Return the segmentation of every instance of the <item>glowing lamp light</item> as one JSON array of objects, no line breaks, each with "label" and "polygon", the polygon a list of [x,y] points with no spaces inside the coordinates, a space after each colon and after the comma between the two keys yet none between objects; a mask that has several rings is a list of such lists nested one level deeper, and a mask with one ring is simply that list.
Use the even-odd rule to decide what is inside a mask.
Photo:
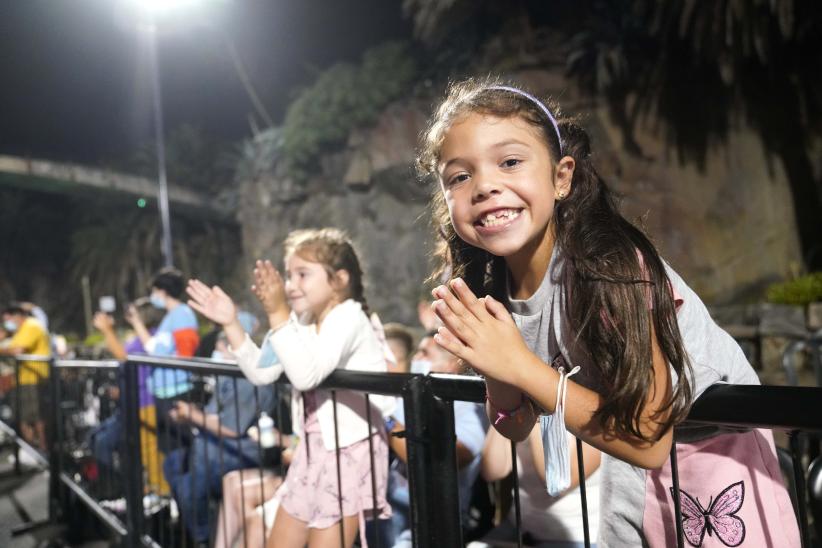
[{"label": "glowing lamp light", "polygon": [[134,4],[143,10],[153,13],[161,13],[198,3],[198,0],[131,0]]}]

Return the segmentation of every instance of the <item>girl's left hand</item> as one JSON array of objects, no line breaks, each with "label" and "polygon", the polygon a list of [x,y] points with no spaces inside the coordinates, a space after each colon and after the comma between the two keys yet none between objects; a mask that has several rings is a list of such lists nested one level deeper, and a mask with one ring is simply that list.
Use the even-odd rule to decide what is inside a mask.
[{"label": "girl's left hand", "polygon": [[284,283],[281,276],[277,270],[269,260],[263,261],[257,260],[253,270],[254,284],[250,287],[262,305],[267,315],[279,313],[289,313],[286,297]]},{"label": "girl's left hand", "polygon": [[462,359],[483,375],[514,386],[518,386],[517,364],[523,363],[531,353],[521,335],[511,316],[503,305],[489,296],[478,299],[463,281],[458,278],[450,281],[450,288],[443,286],[436,287],[432,293],[437,300],[431,306],[445,325],[438,330],[435,340],[441,347]]}]

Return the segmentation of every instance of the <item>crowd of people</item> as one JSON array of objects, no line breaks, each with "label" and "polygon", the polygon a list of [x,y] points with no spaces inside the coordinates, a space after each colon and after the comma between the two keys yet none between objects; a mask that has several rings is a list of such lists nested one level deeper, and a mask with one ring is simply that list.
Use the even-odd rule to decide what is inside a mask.
[{"label": "crowd of people", "polygon": [[[434,182],[432,217],[439,236],[437,284],[416,328],[382,323],[367,304],[363,270],[351,239],[336,228],[294,230],[284,241],[284,272],[266,260],[255,263],[252,289],[265,313],[265,334],[261,340],[232,297],[221,288],[167,269],[155,276],[148,302],[130,307],[126,318],[137,337],[122,347],[107,316],[94,318],[114,355],[194,356],[200,346],[198,315],[217,325],[216,349],[208,355],[235,360],[244,379],[220,378],[206,406],[190,373],[177,368],[140,368],[140,414],[155,435],[142,454],[143,463],[163,463],[147,470],[148,484],[156,493],[173,495],[192,540],[224,546],[311,547],[366,544],[378,536],[383,546],[411,546],[407,457],[403,403],[393,398],[319,388],[332,371],[483,375],[487,389],[486,405],[455,401],[454,413],[460,508],[467,539],[477,535],[470,510],[481,486],[507,478],[517,469],[524,537],[530,546],[563,547],[583,545],[582,512],[577,485],[586,478],[590,530],[601,546],[670,546],[677,535],[669,457],[675,432],[695,398],[715,382],[758,384],[758,378],[737,344],[712,321],[699,298],[661,257],[644,233],[623,218],[593,164],[588,134],[573,120],[561,118],[556,107],[520,89],[489,80],[470,80],[452,85],[425,133],[418,165]],[[677,431],[680,500],[686,540],[692,544],[799,546],[797,522],[779,471],[772,435],[766,431],[732,432],[702,428]],[[279,450],[273,463],[260,460],[258,416],[284,402],[290,407],[290,424],[276,423]],[[14,336],[4,353],[28,353],[41,337],[31,318],[12,306],[3,315]],[[512,515],[499,522],[476,546],[517,545]],[[35,367],[21,394],[29,407],[43,378]],[[271,387],[285,374],[292,393],[281,394]],[[116,443],[118,417],[111,418],[113,436],[95,443]],[[37,423],[27,423],[30,439],[38,440]],[[171,447],[166,440],[186,438],[185,447]],[[219,504],[218,520],[211,519],[210,504]],[[583,451],[584,470],[577,469],[577,450]],[[164,311],[162,318],[149,318],[151,309]]]}]

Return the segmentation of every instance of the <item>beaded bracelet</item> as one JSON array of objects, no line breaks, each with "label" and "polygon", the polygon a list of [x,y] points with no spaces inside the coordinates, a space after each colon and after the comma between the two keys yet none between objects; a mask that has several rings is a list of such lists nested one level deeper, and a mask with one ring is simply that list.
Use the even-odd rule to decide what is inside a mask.
[{"label": "beaded bracelet", "polygon": [[498,425],[501,421],[512,418],[516,418],[518,424],[523,423],[523,414],[525,410],[525,404],[528,403],[530,409],[530,398],[526,398],[525,394],[521,392],[521,403],[516,407],[509,410],[502,410],[492,401],[487,391],[486,392],[486,399],[496,411],[496,417],[494,421],[494,426]]}]

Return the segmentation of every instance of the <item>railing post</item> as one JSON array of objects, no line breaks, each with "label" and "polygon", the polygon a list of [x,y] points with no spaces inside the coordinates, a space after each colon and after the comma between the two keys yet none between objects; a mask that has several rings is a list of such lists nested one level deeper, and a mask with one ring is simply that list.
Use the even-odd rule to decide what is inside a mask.
[{"label": "railing post", "polygon": [[802,546],[806,547],[810,546],[807,515],[808,509],[806,499],[806,490],[805,471],[803,465],[803,454],[800,431],[791,431],[788,433],[793,467],[797,505],[799,510],[798,515],[798,519]]},{"label": "railing post", "polygon": [[63,447],[62,416],[62,397],[60,383],[60,374],[53,357],[48,360],[49,375],[48,379],[49,395],[51,400],[50,410],[47,420],[46,438],[48,450],[49,470],[49,495],[48,514],[50,522],[55,523],[65,516],[65,502],[61,486],[60,475],[62,471],[62,464],[61,451]]},{"label": "railing post", "polygon": [[136,547],[141,545],[144,528],[143,491],[143,471],[141,455],[140,436],[139,403],[138,364],[130,361],[125,361],[122,365],[124,378],[122,400],[123,406],[122,410],[125,429],[125,446],[123,464],[127,513],[126,519],[128,532],[128,537],[125,541],[127,547]]},{"label": "railing post", "polygon": [[674,514],[676,531],[677,547],[684,548],[684,534],[682,522],[682,518],[680,498],[680,491],[678,473],[677,446],[676,440],[673,440],[670,452],[670,460],[673,489]]},{"label": "railing post", "polygon": [[453,402],[436,398],[432,391],[429,378],[420,376],[410,379],[404,390],[404,403],[406,423],[406,440],[408,452],[408,467],[412,533],[414,548],[437,548],[447,546],[463,546],[462,539],[456,454],[456,439],[454,427]]},{"label": "railing post", "polygon": [[22,436],[21,405],[20,360],[18,357],[14,357],[15,374],[14,423],[15,436],[13,448],[14,460],[14,473],[19,476],[21,473],[19,450],[20,452],[19,440]]}]

